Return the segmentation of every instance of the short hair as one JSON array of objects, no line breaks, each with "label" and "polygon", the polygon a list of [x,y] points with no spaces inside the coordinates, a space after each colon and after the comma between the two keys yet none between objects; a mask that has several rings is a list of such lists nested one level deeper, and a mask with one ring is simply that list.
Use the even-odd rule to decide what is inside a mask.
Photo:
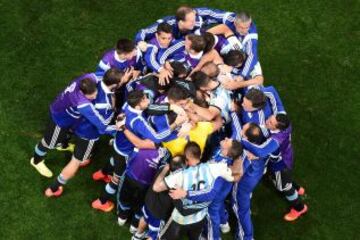
[{"label": "short hair", "polygon": [[208,76],[208,75],[203,72],[199,71],[195,72],[191,75],[192,82],[194,83],[195,88],[199,90],[202,87],[206,87],[209,83],[211,79]]},{"label": "short hair", "polygon": [[185,6],[180,6],[176,11],[175,15],[176,21],[185,21],[186,17],[186,15],[194,11],[193,8],[183,5]]},{"label": "short hair", "polygon": [[204,52],[206,53],[212,50],[215,44],[215,38],[213,34],[208,32],[206,32],[202,34],[203,37],[205,41],[205,45]]},{"label": "short hair", "polygon": [[185,165],[185,157],[182,155],[178,155],[170,159],[169,165],[170,167],[170,171],[173,172],[177,170],[182,169]]},{"label": "short hair", "polygon": [[119,39],[116,45],[116,52],[119,54],[128,53],[132,52],[135,48],[136,46],[134,41],[127,39]]},{"label": "short hair", "polygon": [[208,62],[206,63],[205,63],[201,69],[201,71],[204,71],[204,69],[208,69],[212,72],[210,73],[212,74],[206,73],[210,78],[215,78],[220,74],[220,70],[218,66],[219,65],[217,65],[213,62]]},{"label": "short hair", "polygon": [[157,34],[160,34],[162,32],[167,33],[171,33],[172,35],[173,31],[172,33],[172,29],[171,25],[167,24],[169,23],[164,22],[160,23],[157,27]]},{"label": "short hair", "polygon": [[234,160],[240,157],[243,153],[243,148],[242,144],[238,141],[236,140],[232,140],[232,145],[230,149],[229,150],[228,156]]},{"label": "short hair", "polygon": [[185,88],[175,85],[168,90],[167,95],[168,98],[175,101],[184,100],[190,97],[188,91],[184,89]]},{"label": "short hair", "polygon": [[265,94],[260,90],[258,89],[252,88],[245,94],[245,98],[251,101],[253,107],[262,109],[261,108],[265,107],[267,98]]},{"label": "short hair", "polygon": [[224,62],[226,64],[233,67],[236,67],[243,64],[245,60],[245,55],[242,51],[238,50],[231,50],[223,56]]},{"label": "short hair", "polygon": [[201,151],[200,147],[196,142],[190,141],[186,144],[186,145],[184,149],[184,153],[187,153],[191,154],[194,158],[199,159],[201,158]]},{"label": "short hair", "polygon": [[194,101],[195,104],[201,107],[205,108],[209,108],[209,106],[210,106],[208,102],[203,99],[197,98],[195,98]]},{"label": "short hair", "polygon": [[133,108],[135,108],[142,100],[145,95],[143,91],[139,90],[135,90],[131,91],[128,95],[127,99],[127,103]]},{"label": "short hair", "polygon": [[251,16],[248,12],[244,11],[241,11],[237,13],[235,19],[235,24],[247,22],[251,21]]},{"label": "short hair", "polygon": [[277,114],[275,118],[276,118],[277,122],[276,128],[282,131],[286,129],[290,126],[290,121],[287,114],[282,113],[278,113],[280,114]]},{"label": "short hair", "polygon": [[260,145],[261,144],[264,142],[265,142],[266,139],[261,129],[258,125],[254,123],[250,123],[249,126],[249,127],[245,132],[245,136],[246,136],[248,141],[252,143]]},{"label": "short hair", "polygon": [[124,74],[124,72],[118,69],[114,68],[110,68],[110,69],[105,72],[107,73],[105,73],[102,81],[103,81],[106,86],[109,86],[114,84],[118,84],[120,83],[122,78]]},{"label": "short hair", "polygon": [[187,75],[188,73],[188,72],[184,64],[178,61],[174,61],[170,62],[170,65],[173,69],[173,78],[179,77],[181,75]]},{"label": "short hair", "polygon": [[191,43],[190,49],[191,47],[191,49],[197,52],[200,52],[204,50],[206,46],[205,40],[203,36],[198,35],[194,34],[190,34],[186,36],[189,40]]},{"label": "short hair", "polygon": [[95,81],[89,78],[85,78],[80,81],[79,88],[84,95],[87,95],[95,93],[97,90],[97,85]]}]

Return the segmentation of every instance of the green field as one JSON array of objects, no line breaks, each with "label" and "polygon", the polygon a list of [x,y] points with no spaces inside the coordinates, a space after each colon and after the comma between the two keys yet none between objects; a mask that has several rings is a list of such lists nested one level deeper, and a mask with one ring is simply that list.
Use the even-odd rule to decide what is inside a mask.
[{"label": "green field", "polygon": [[[115,213],[104,214],[91,210],[90,203],[102,191],[103,185],[92,181],[90,175],[107,161],[110,149],[103,140],[92,165],[83,170],[67,185],[63,196],[58,199],[46,199],[43,195],[44,190],[52,180],[41,177],[28,163],[35,144],[40,138],[48,120],[48,106],[58,92],[66,86],[70,80],[82,73],[94,71],[100,57],[105,50],[112,47],[119,37],[133,37],[137,30],[154,22],[157,18],[173,14],[176,8],[187,1],[154,1],[38,0],[1,0],[0,5],[0,72],[0,159],[1,163],[0,200],[0,239],[129,239],[128,229],[117,227]],[[253,198],[252,210],[256,239],[360,239],[360,216],[359,172],[360,151],[358,138],[360,134],[360,86],[358,77],[360,50],[360,0],[308,0],[298,1],[282,0],[260,1],[204,1],[188,1],[193,6],[205,6],[235,11],[245,9],[251,12],[258,28],[260,59],[264,73],[266,85],[276,85],[295,128],[293,138],[296,156],[295,179],[307,189],[305,200],[309,207],[309,213],[294,224],[283,222],[282,215],[287,211],[287,204],[265,180],[257,189]],[[57,175],[71,156],[53,152],[47,158],[48,165]]]}]

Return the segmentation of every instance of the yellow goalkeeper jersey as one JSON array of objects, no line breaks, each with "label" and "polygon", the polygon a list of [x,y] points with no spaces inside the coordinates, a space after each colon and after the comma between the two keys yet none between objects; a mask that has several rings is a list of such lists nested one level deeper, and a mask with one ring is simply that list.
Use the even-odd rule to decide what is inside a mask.
[{"label": "yellow goalkeeper jersey", "polygon": [[[201,152],[203,152],[208,137],[213,131],[213,124],[210,122],[198,122],[190,131],[189,136],[189,140],[195,142],[200,146],[201,150]],[[188,141],[188,139],[184,138],[178,138],[171,141],[165,142],[162,143],[164,147],[165,147],[169,150],[172,155],[172,156],[181,155],[184,153],[184,148]]]}]

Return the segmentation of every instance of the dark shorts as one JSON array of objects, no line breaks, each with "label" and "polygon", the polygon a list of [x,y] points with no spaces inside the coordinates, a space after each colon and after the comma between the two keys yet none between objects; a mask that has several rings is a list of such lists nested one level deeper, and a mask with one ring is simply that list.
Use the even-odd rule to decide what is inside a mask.
[{"label": "dark shorts", "polygon": [[43,138],[41,141],[42,145],[47,148],[49,149],[53,149],[57,147],[57,145],[62,143],[66,141],[69,137],[70,133],[69,129],[65,128],[63,128],[57,125],[51,120],[46,130]]},{"label": "dark shorts", "polygon": [[90,157],[96,141],[98,140],[94,139],[96,140],[91,140],[83,139],[77,136],[75,136],[75,143],[74,156],[77,160],[82,161],[89,159]]},{"label": "dark shorts", "polygon": [[159,239],[162,240],[170,240],[183,239],[183,237],[187,237],[187,239],[192,240],[198,240],[200,236],[204,226],[205,222],[205,218],[199,222],[191,224],[185,225],[181,225],[177,223],[170,218],[161,231],[159,235]]}]

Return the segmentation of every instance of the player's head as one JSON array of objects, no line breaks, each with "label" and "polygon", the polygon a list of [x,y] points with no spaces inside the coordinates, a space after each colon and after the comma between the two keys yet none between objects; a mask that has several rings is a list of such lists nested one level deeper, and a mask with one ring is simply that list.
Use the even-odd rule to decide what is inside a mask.
[{"label": "player's head", "polygon": [[259,145],[266,141],[266,138],[263,133],[261,129],[257,124],[253,123],[248,123],[244,125],[242,131],[242,137],[252,143]]},{"label": "player's head", "polygon": [[186,6],[182,6],[177,9],[175,16],[179,26],[180,30],[184,31],[188,31],[193,29],[195,25],[196,21],[196,15],[195,10],[190,7]]},{"label": "player's head", "polygon": [[192,81],[194,85],[197,90],[206,91],[211,91],[212,89],[211,85],[211,81],[212,81],[208,75],[201,71],[196,71],[198,72],[194,72],[191,76]]},{"label": "player's head", "polygon": [[224,63],[227,65],[238,68],[242,66],[245,60],[245,55],[242,51],[238,50],[230,50],[228,53],[223,56]]},{"label": "player's head", "polygon": [[134,90],[129,93],[127,99],[127,103],[133,108],[140,110],[144,110],[148,107],[150,102],[146,95],[143,91],[139,90]]},{"label": "player's head", "polygon": [[264,108],[265,107],[267,98],[266,97],[266,96],[262,91],[258,89],[252,88],[246,93],[243,99],[242,106],[245,111],[249,112]]},{"label": "player's head", "polygon": [[184,153],[186,160],[186,164],[189,166],[193,166],[199,163],[200,162],[201,154],[201,150],[199,145],[195,142],[189,141],[186,145],[184,149]]},{"label": "player's head", "polygon": [[273,131],[275,130],[279,130],[282,131],[287,129],[290,125],[290,121],[287,114],[281,113],[279,114],[270,116],[266,121],[266,128]]},{"label": "player's head", "polygon": [[173,38],[172,31],[172,26],[165,22],[163,22],[158,25],[156,33],[156,38],[162,48],[168,48]]},{"label": "player's head", "polygon": [[226,138],[220,142],[221,149],[221,153],[222,155],[230,158],[235,160],[241,156],[243,152],[243,148],[240,142],[232,139],[230,138]]},{"label": "player's head", "polygon": [[248,34],[252,21],[250,14],[244,11],[240,11],[242,12],[237,13],[234,23],[236,30],[240,35],[244,35]]},{"label": "player's head", "polygon": [[206,53],[213,49],[215,45],[215,38],[213,34],[208,32],[206,32],[202,34],[203,37],[205,41],[205,46],[206,44],[204,51]]},{"label": "player's head", "polygon": [[185,157],[182,155],[178,155],[170,159],[169,165],[170,167],[170,172],[173,172],[183,168],[184,166],[185,168]]},{"label": "player's head", "polygon": [[97,93],[97,86],[96,82],[89,78],[85,78],[80,81],[80,83],[79,87],[81,91],[87,99],[92,100],[96,99]]},{"label": "player's head", "polygon": [[110,68],[112,69],[107,70],[105,74],[104,75],[102,82],[108,87],[110,91],[114,91],[122,85],[122,79],[124,75],[124,72],[114,68]]},{"label": "player's head", "polygon": [[183,87],[177,86],[175,85],[170,88],[167,93],[168,100],[170,104],[175,104],[181,107],[185,107],[188,102],[188,100],[190,96],[187,90],[186,91]]},{"label": "player's head", "polygon": [[127,39],[119,39],[116,45],[116,52],[118,55],[120,59],[131,60],[136,54],[136,46],[134,41]]},{"label": "player's head", "polygon": [[220,70],[218,66],[213,62],[208,62],[201,68],[201,72],[205,73],[207,76],[213,79],[216,79],[219,74],[220,74]]},{"label": "player's head", "polygon": [[204,50],[206,46],[206,44],[204,39],[202,36],[193,34],[188,34],[190,35],[186,35],[185,40],[185,50],[190,54],[194,54],[192,55],[198,54]]},{"label": "player's head", "polygon": [[171,62],[170,63],[170,64],[173,69],[173,78],[185,78],[187,76],[188,72],[186,68],[183,63],[177,61],[173,61]]}]

